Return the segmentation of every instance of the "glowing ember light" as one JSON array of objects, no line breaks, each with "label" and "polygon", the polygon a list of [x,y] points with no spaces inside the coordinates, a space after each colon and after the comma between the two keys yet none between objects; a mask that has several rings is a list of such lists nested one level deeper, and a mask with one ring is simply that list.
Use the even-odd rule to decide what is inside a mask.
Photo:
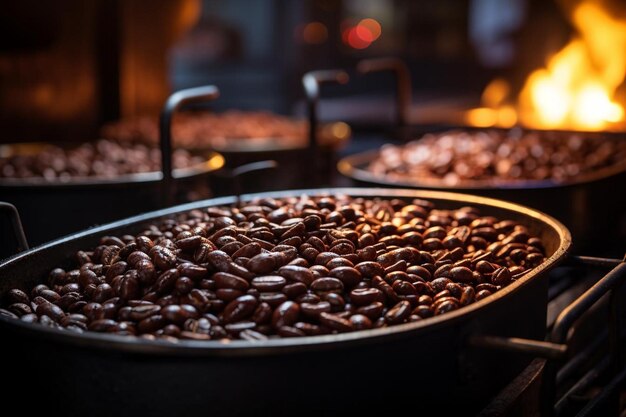
[{"label": "glowing ember light", "polygon": [[360,37],[357,32],[357,27],[349,28],[348,39],[348,43],[352,48],[357,49],[365,49],[371,45],[371,41],[366,40]]},{"label": "glowing ember light", "polygon": [[[515,120],[519,119],[523,125],[533,127],[590,130],[601,130],[610,128],[612,124],[624,123],[626,119],[624,104],[617,102],[616,95],[626,76],[626,21],[612,16],[598,4],[587,1],[575,6],[570,15],[573,24],[577,30],[577,35],[562,49],[549,59],[545,68],[538,69],[529,75],[518,97]],[[467,114],[468,123],[483,126],[488,119],[483,109],[487,108],[498,112],[497,125],[513,120],[510,110],[514,101],[510,96],[509,86],[504,80],[494,80],[484,91],[482,101],[484,108],[474,109]],[[507,106],[511,107],[504,114],[502,110]],[[473,115],[474,110],[481,110]]]},{"label": "glowing ember light", "polygon": [[371,18],[367,18],[360,21],[358,25],[359,27],[366,28],[369,32],[372,38],[372,42],[376,40],[381,36],[382,32],[382,28],[380,24],[377,20]]},{"label": "glowing ember light", "polygon": [[368,18],[362,20],[355,26],[346,25],[346,21],[342,22],[343,31],[342,32],[342,41],[347,45],[355,49],[364,49],[368,47],[382,35],[382,28],[379,22],[374,19]]},{"label": "glowing ember light", "polygon": [[482,107],[473,109],[467,112],[465,118],[466,118],[465,122],[473,126],[480,127],[490,127],[494,126],[497,122],[497,115],[496,110],[488,108]]},{"label": "glowing ember light", "polygon": [[374,36],[367,27],[364,26],[360,24],[353,29],[355,32],[356,36],[357,36],[363,41],[368,43],[372,43],[374,40]]},{"label": "glowing ember light", "polygon": [[310,22],[304,26],[302,33],[302,38],[305,43],[315,45],[324,43],[328,38],[328,32],[327,28],[323,23],[319,22]]}]

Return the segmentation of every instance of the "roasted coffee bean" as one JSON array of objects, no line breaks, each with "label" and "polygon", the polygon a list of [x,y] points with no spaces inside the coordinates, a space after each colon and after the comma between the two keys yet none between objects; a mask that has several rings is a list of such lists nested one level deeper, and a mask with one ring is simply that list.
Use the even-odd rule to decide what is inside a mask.
[{"label": "roasted coffee bean", "polygon": [[105,312],[102,304],[95,302],[89,303],[84,306],[82,311],[84,316],[90,321],[93,321],[105,318]]},{"label": "roasted coffee bean", "polygon": [[253,313],[251,318],[255,323],[260,324],[269,322],[272,316],[273,311],[271,306],[265,302],[261,302],[256,308]]},{"label": "roasted coffee bean", "polygon": [[286,295],[291,299],[294,299],[299,296],[306,293],[307,289],[306,285],[300,282],[296,282],[289,284],[285,285],[282,289],[282,292]]},{"label": "roasted coffee bean", "polygon": [[240,291],[246,291],[251,285],[244,279],[229,273],[223,272],[217,272],[211,277],[215,281],[217,289],[232,289]]},{"label": "roasted coffee bean", "polygon": [[479,301],[492,294],[492,292],[488,290],[480,290],[476,293],[475,298],[476,299],[474,300]]},{"label": "roasted coffee bean", "polygon": [[93,321],[87,326],[90,331],[105,332],[109,332],[113,331],[117,328],[118,324],[116,321],[108,319],[100,319]]},{"label": "roasted coffee bean", "polygon": [[511,281],[511,274],[508,268],[504,267],[500,267],[492,273],[491,278],[491,282],[495,285],[500,286],[504,286],[508,285]]},{"label": "roasted coffee bean", "polygon": [[431,287],[432,287],[436,294],[437,293],[442,291],[446,289],[446,285],[452,282],[450,279],[446,278],[437,278],[430,282]]},{"label": "roasted coffee bean", "polygon": [[10,311],[19,317],[20,317],[27,314],[31,314],[32,310],[30,306],[24,303],[15,303],[8,306],[8,310]]},{"label": "roasted coffee bean", "polygon": [[384,294],[380,290],[376,288],[364,288],[362,289],[355,289],[350,292],[350,296],[351,302],[358,306],[362,306],[370,304],[376,301],[380,302],[384,302],[385,298]]},{"label": "roasted coffee bean", "polygon": [[57,322],[61,320],[66,314],[61,308],[54,304],[46,302],[38,305],[35,311],[36,314],[41,317],[43,315],[47,316],[51,319]]},{"label": "roasted coffee bean", "polygon": [[266,293],[261,293],[259,296],[259,300],[268,304],[274,308],[288,300],[287,296],[281,292],[268,292]]},{"label": "roasted coffee bean", "polygon": [[301,311],[300,305],[294,302],[290,301],[286,301],[279,305],[274,311],[272,317],[272,324],[275,328],[279,328],[283,326],[290,326],[296,322]]},{"label": "roasted coffee bean", "polygon": [[428,269],[424,268],[423,266],[417,265],[413,265],[408,267],[406,271],[408,275],[409,274],[416,275],[420,277],[426,281],[430,281],[431,279],[431,274]]},{"label": "roasted coffee bean", "polygon": [[410,316],[411,312],[411,304],[407,301],[400,301],[388,311],[385,315],[385,320],[389,325],[398,324],[404,322]]},{"label": "roasted coffee bean", "polygon": [[95,291],[93,295],[93,301],[99,303],[103,303],[113,297],[115,293],[114,289],[107,283],[104,283],[97,286]]},{"label": "roasted coffee bean", "polygon": [[247,266],[249,270],[257,274],[267,274],[277,269],[286,262],[286,260],[283,254],[279,252],[268,252],[266,253],[261,253],[257,255],[250,259]]},{"label": "roasted coffee bean", "polygon": [[346,305],[345,299],[341,295],[337,293],[332,292],[328,292],[321,295],[321,299],[328,302],[331,306],[331,312],[338,312],[344,310]]},{"label": "roasted coffee bean", "polygon": [[8,304],[19,303],[28,304],[30,303],[30,299],[27,294],[23,291],[19,289],[12,289],[7,292],[7,302]]},{"label": "roasted coffee bean", "polygon": [[243,291],[231,288],[220,288],[222,289],[218,289],[215,293],[217,298],[227,303],[235,299],[240,296],[244,295]]},{"label": "roasted coffee bean", "polygon": [[41,284],[32,289],[30,296],[19,290],[8,291],[4,316],[18,316],[50,326],[63,327],[73,331],[99,331],[140,336],[153,340],[240,338],[250,340],[263,340],[268,337],[290,337],[375,328],[406,322],[418,321],[468,305],[497,291],[541,263],[545,257],[541,241],[529,235],[527,228],[514,222],[481,215],[476,208],[466,207],[456,210],[437,210],[432,203],[417,199],[413,201],[353,199],[338,196],[321,198],[261,199],[240,208],[217,207],[192,211],[150,226],[137,236],[104,237],[92,252],[78,252],[76,269],[55,269],[48,274],[47,285]]},{"label": "roasted coffee bean", "polygon": [[306,316],[313,317],[317,317],[323,312],[331,312],[331,304],[327,301],[323,301],[318,303],[304,303],[300,304],[301,309],[302,313]]},{"label": "roasted coffee bean", "polygon": [[251,283],[252,286],[257,289],[261,292],[274,292],[279,291],[285,286],[287,282],[285,278],[281,276],[277,275],[269,275],[265,276],[260,276],[253,279]]},{"label": "roasted coffee bean", "polygon": [[472,281],[473,277],[472,272],[469,268],[461,266],[457,266],[450,269],[449,278],[456,282],[468,283]]},{"label": "roasted coffee bean", "polygon": [[169,269],[161,274],[156,281],[154,285],[154,289],[157,294],[164,294],[170,292],[175,288],[176,282],[179,277],[179,272],[175,269]]},{"label": "roasted coffee bean", "polygon": [[321,301],[321,298],[317,295],[311,292],[307,292],[297,297],[295,301],[301,304],[304,303],[317,303]]},{"label": "roasted coffee bean", "polygon": [[138,322],[137,329],[139,333],[151,333],[164,327],[168,322],[160,315],[154,315],[149,317]]},{"label": "roasted coffee bean", "polygon": [[198,313],[194,306],[188,305],[167,305],[161,309],[160,314],[163,318],[169,322],[180,325],[189,319],[194,319],[198,317]]},{"label": "roasted coffee bean", "polygon": [[381,291],[386,297],[386,298],[392,305],[398,302],[400,299],[391,286],[387,283],[378,277],[375,277],[372,281],[373,286]]},{"label": "roasted coffee bean", "polygon": [[360,314],[355,314],[350,317],[349,320],[353,326],[354,330],[364,330],[371,329],[373,325],[371,321],[367,316]]},{"label": "roasted coffee bean", "polygon": [[177,270],[181,276],[185,276],[197,282],[207,277],[208,272],[207,268],[187,262],[177,265]]},{"label": "roasted coffee bean", "polygon": [[[19,318],[21,321],[29,323],[37,323],[39,319],[37,315],[32,313],[31,314],[27,314],[20,317]],[[9,311],[2,309],[0,309],[0,316],[2,316],[9,317],[14,319],[18,319],[18,316],[14,314]]]},{"label": "roasted coffee bean", "polygon": [[367,262],[362,262],[355,265],[355,269],[365,278],[371,278],[375,276],[381,276],[385,275],[385,271],[383,267],[379,263],[370,261],[365,261]]},{"label": "roasted coffee bean", "polygon": [[319,317],[320,323],[329,328],[338,332],[348,332],[354,330],[354,325],[348,320],[337,316],[330,313],[320,313]]},{"label": "roasted coffee bean", "polygon": [[460,299],[460,304],[463,306],[471,304],[475,299],[475,291],[473,287],[468,287],[463,288],[462,293]]},{"label": "roasted coffee bean", "polygon": [[223,319],[225,323],[229,323],[239,321],[250,316],[254,312],[257,307],[258,302],[256,298],[250,295],[242,295],[229,303],[224,309],[223,313]]},{"label": "roasted coffee bean", "polygon": [[269,338],[263,334],[258,332],[251,329],[245,329],[239,333],[239,337],[244,340],[253,341],[261,341],[266,340]]},{"label": "roasted coffee bean", "polygon": [[396,294],[401,295],[417,295],[417,291],[415,287],[410,283],[406,281],[398,280],[397,280],[393,282],[392,288]]},{"label": "roasted coffee bean", "polygon": [[412,312],[412,314],[416,315],[424,319],[424,318],[428,318],[434,316],[434,312],[431,306],[427,305],[418,305]]},{"label": "roasted coffee bean", "polygon": [[382,314],[384,310],[384,303],[376,301],[370,304],[357,308],[356,312],[364,315],[368,317],[372,320],[378,319]]},{"label": "roasted coffee bean", "polygon": [[289,280],[301,282],[307,286],[311,285],[315,278],[313,272],[307,268],[299,266],[291,265],[287,265],[278,269],[278,274],[284,277]]},{"label": "roasted coffee bean", "polygon": [[361,273],[356,269],[352,267],[348,266],[340,266],[330,270],[330,276],[339,279],[343,284],[345,288],[351,288],[355,286],[361,279]]},{"label": "roasted coffee bean", "polygon": [[310,287],[313,291],[320,292],[338,291],[342,291],[345,285],[339,279],[330,277],[323,277],[317,279],[312,282]]}]

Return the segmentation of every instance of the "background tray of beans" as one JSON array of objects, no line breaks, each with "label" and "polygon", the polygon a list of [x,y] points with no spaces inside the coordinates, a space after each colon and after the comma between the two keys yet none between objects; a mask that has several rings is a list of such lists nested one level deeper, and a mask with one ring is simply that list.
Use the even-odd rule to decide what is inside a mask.
[{"label": "background tray of beans", "polygon": [[338,170],[356,184],[392,187],[407,187],[464,192],[511,201],[530,206],[554,216],[564,223],[572,232],[576,248],[591,253],[598,253],[598,248],[611,246],[620,247],[617,243],[626,239],[626,229],[621,225],[626,224],[626,196],[613,190],[623,187],[626,176],[626,143],[621,134],[492,129],[469,129],[465,128],[437,133],[428,133],[415,140],[402,144],[387,144],[378,149],[352,155],[339,161]]}]

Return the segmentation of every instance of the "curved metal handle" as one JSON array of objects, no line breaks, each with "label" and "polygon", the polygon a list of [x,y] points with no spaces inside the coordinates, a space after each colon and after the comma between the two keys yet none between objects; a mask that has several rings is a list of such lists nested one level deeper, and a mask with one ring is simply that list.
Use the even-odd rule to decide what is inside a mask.
[{"label": "curved metal handle", "polygon": [[[470,346],[528,354],[549,359],[544,369],[542,389],[543,404],[546,408],[543,411],[546,416],[552,415],[566,403],[567,395],[556,403],[556,383],[559,366],[558,362],[564,359],[568,352],[568,335],[570,330],[579,319],[607,293],[612,292],[609,301],[609,319],[607,323],[610,349],[607,358],[608,364],[606,368],[612,370],[611,378],[615,377],[621,366],[619,358],[622,351],[621,320],[619,304],[621,301],[617,290],[626,283],[626,255],[622,260],[579,256],[570,256],[567,260],[567,264],[609,268],[609,272],[600,279],[590,288],[564,309],[557,318],[547,341],[539,341],[526,339],[484,335],[472,335],[467,339]],[[606,397],[613,395],[615,391],[612,387],[609,392],[605,393]],[[595,406],[600,403],[599,399],[594,401]]]},{"label": "curved metal handle", "polygon": [[274,160],[266,160],[249,163],[239,166],[230,171],[230,176],[233,181],[233,185],[237,201],[236,203],[237,207],[241,207],[241,195],[243,191],[242,181],[242,177],[250,173],[268,169],[273,169],[278,167],[278,162]]},{"label": "curved metal handle", "polygon": [[586,312],[608,292],[626,282],[626,265],[625,260],[577,256],[571,256],[567,259],[566,264],[573,265],[581,265],[611,268],[611,270],[591,287],[563,310],[557,318],[547,341],[540,341],[518,338],[514,338],[486,335],[470,335],[467,342],[472,346],[525,353],[546,358],[557,359],[563,358],[567,352],[567,336],[571,328],[580,317]]},{"label": "curved metal handle", "polygon": [[324,84],[346,84],[349,80],[349,75],[344,70],[317,70],[305,73],[302,78],[302,82],[307,101],[309,124],[309,134],[308,153],[313,171],[311,176],[314,180],[312,185],[318,185],[319,181],[319,176],[318,161],[319,157],[318,152],[319,151],[318,128],[319,121],[318,110],[321,86]]},{"label": "curved metal handle", "polygon": [[18,253],[29,249],[29,245],[25,236],[22,224],[20,218],[19,213],[15,206],[9,203],[4,202],[0,202],[0,212],[5,213],[10,219],[12,226],[15,239],[17,243],[17,249],[16,247]]},{"label": "curved metal handle", "polygon": [[302,83],[305,91],[308,106],[309,124],[309,149],[314,149],[318,146],[317,127],[319,122],[318,117],[318,108],[320,97],[321,84],[346,84],[349,80],[349,76],[344,70],[318,70],[305,73],[302,79]]},{"label": "curved metal handle", "polygon": [[410,72],[405,62],[398,58],[377,58],[361,60],[357,65],[357,71],[363,74],[367,74],[379,72],[392,72],[394,76],[396,85],[396,123],[400,126],[405,126],[409,124],[410,120],[410,114],[412,99],[412,88]]},{"label": "curved metal handle", "polygon": [[171,142],[172,130],[172,120],[176,111],[185,105],[211,101],[219,98],[219,89],[214,85],[205,86],[181,90],[170,95],[165,103],[161,113],[160,122],[160,136],[161,166],[163,177],[165,200],[166,205],[172,204],[173,192],[171,185],[173,177],[172,170],[172,146]]}]

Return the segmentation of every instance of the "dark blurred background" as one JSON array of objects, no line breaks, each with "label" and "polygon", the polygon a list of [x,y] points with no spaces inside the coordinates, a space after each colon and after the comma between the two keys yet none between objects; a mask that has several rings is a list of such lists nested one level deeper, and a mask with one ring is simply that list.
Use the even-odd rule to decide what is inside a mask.
[{"label": "dark blurred background", "polygon": [[[557,50],[568,41],[571,30],[557,1],[533,0],[314,0],[303,1],[271,0],[171,0],[155,2],[148,0],[65,0],[57,2],[24,1],[3,3],[0,19],[0,141],[7,142],[34,140],[84,140],[96,137],[99,127],[108,121],[145,114],[157,114],[168,94],[177,89],[215,83],[222,90],[222,97],[211,106],[216,109],[266,109],[285,114],[303,113],[301,75],[308,70],[323,68],[353,68],[358,59],[394,55],[407,61],[412,75],[415,107],[430,109],[473,106],[479,104],[481,91],[495,76],[504,76],[518,86],[531,70],[540,66],[548,54]],[[391,119],[392,78],[385,74],[355,77],[347,87],[329,88],[324,94],[331,99],[326,114],[355,123]],[[334,97],[342,106],[331,106]]]}]

